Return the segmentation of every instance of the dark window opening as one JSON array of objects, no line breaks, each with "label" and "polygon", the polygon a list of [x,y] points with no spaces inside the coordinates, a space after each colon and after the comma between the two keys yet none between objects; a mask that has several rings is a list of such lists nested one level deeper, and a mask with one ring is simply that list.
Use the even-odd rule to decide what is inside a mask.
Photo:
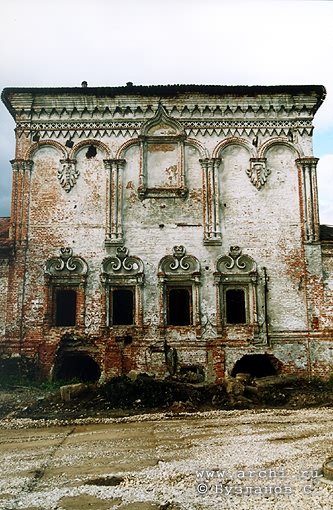
[{"label": "dark window opening", "polygon": [[111,303],[112,325],[130,325],[134,323],[134,297],[132,289],[114,289],[111,294]]},{"label": "dark window opening", "polygon": [[226,317],[227,323],[232,324],[242,324],[246,323],[245,295],[244,290],[240,289],[230,289],[226,291]]},{"label": "dark window opening", "polygon": [[59,381],[70,382],[96,382],[100,378],[101,372],[99,366],[89,355],[85,354],[68,352],[69,353],[64,353],[57,359],[55,364],[54,379]]},{"label": "dark window opening", "polygon": [[76,322],[76,290],[56,290],[55,316],[55,326],[75,326]]},{"label": "dark window opening", "polygon": [[86,158],[89,159],[90,159],[96,156],[97,152],[96,147],[92,145],[90,145],[86,153]]},{"label": "dark window opening", "polygon": [[189,366],[184,366],[179,369],[179,373],[181,381],[189,382],[192,383],[196,383],[203,382],[205,379],[205,371],[203,366],[199,365],[191,365]]},{"label": "dark window opening", "polygon": [[234,377],[239,373],[244,373],[249,374],[253,377],[265,377],[267,376],[276,375],[278,370],[268,355],[260,354],[255,355],[244,355],[241,359],[237,361],[232,371],[231,375]]},{"label": "dark window opening", "polygon": [[179,326],[190,325],[192,324],[191,313],[191,288],[172,288],[168,290],[167,313],[167,321],[168,325]]}]

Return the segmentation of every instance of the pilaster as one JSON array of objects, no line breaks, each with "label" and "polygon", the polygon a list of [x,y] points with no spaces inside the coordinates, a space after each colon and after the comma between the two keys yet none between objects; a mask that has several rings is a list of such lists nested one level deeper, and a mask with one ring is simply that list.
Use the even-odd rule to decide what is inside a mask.
[{"label": "pilaster", "polygon": [[30,196],[31,174],[33,166],[33,161],[20,159],[16,159],[11,161],[13,173],[12,204],[13,204],[12,215],[12,219],[13,239],[16,241],[22,242],[26,241],[28,237],[29,215]]},{"label": "pilaster", "polygon": [[206,158],[200,160],[202,171],[203,193],[203,204],[204,226],[204,244],[208,245],[211,244],[216,245],[214,244],[220,245],[222,241],[221,236],[219,217],[218,176],[218,170],[221,159],[219,158]]},{"label": "pilaster", "polygon": [[123,170],[126,163],[124,159],[112,159],[108,160],[104,160],[105,167],[108,171],[107,186],[107,206],[106,231],[105,246],[123,245],[124,241],[123,234]]},{"label": "pilaster", "polygon": [[305,242],[315,242],[319,240],[319,217],[318,196],[316,171],[318,160],[318,158],[310,157],[304,157],[296,160],[300,173],[301,192],[300,194],[302,215],[303,215]]}]

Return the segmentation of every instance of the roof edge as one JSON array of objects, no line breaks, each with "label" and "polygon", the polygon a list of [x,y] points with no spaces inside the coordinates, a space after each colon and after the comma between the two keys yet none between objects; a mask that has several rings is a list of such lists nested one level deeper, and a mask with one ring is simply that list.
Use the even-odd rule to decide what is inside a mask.
[{"label": "roof edge", "polygon": [[1,94],[1,99],[10,113],[15,119],[15,111],[11,104],[10,97],[13,94],[31,94],[33,97],[39,95],[57,95],[61,94],[84,95],[94,95],[98,97],[125,95],[153,96],[170,97],[178,94],[191,93],[199,93],[213,95],[245,95],[253,97],[262,94],[287,94],[291,95],[308,94],[317,94],[317,101],[313,108],[314,115],[326,97],[326,88],[322,85],[198,85],[194,84],[162,85],[134,85],[129,81],[126,86],[104,87],[91,87],[87,86],[75,87],[10,87],[4,88]]}]

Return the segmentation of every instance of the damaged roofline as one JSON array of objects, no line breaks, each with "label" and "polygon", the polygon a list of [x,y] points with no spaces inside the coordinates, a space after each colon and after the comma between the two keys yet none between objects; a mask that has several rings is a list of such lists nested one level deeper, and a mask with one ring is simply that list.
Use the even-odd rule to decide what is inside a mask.
[{"label": "damaged roofline", "polygon": [[32,96],[32,103],[34,97],[45,95],[81,95],[101,97],[131,96],[135,95],[144,97],[157,96],[164,98],[174,97],[183,94],[192,94],[194,93],[215,96],[241,96],[254,97],[265,94],[306,95],[316,93],[317,99],[312,111],[313,116],[326,98],[326,88],[322,85],[256,85],[252,86],[238,85],[234,86],[230,85],[197,85],[193,84],[171,85],[134,85],[129,81],[126,86],[106,87],[47,87],[8,87],[3,90],[1,96],[2,101],[15,120],[15,110],[12,105],[11,99],[11,95],[16,94],[26,94]]}]

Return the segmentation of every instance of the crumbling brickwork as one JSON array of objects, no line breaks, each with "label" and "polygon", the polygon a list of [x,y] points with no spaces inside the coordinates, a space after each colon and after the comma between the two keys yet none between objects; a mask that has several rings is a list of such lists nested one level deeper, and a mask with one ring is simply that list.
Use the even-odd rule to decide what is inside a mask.
[{"label": "crumbling brickwork", "polygon": [[320,238],[316,172],[317,159],[312,154],[312,119],[326,94],[322,86],[240,87],[206,86],[135,86],[129,83],[124,87],[109,88],[29,89],[4,89],[2,99],[16,122],[16,153],[13,162],[12,206],[9,233],[1,238],[0,284],[1,288],[0,337],[1,352],[8,356],[13,354],[34,359],[43,377],[88,380],[105,379],[136,370],[161,377],[188,370],[209,381],[219,381],[245,356],[243,365],[254,375],[272,371],[330,377],[333,342],[332,242]]}]

